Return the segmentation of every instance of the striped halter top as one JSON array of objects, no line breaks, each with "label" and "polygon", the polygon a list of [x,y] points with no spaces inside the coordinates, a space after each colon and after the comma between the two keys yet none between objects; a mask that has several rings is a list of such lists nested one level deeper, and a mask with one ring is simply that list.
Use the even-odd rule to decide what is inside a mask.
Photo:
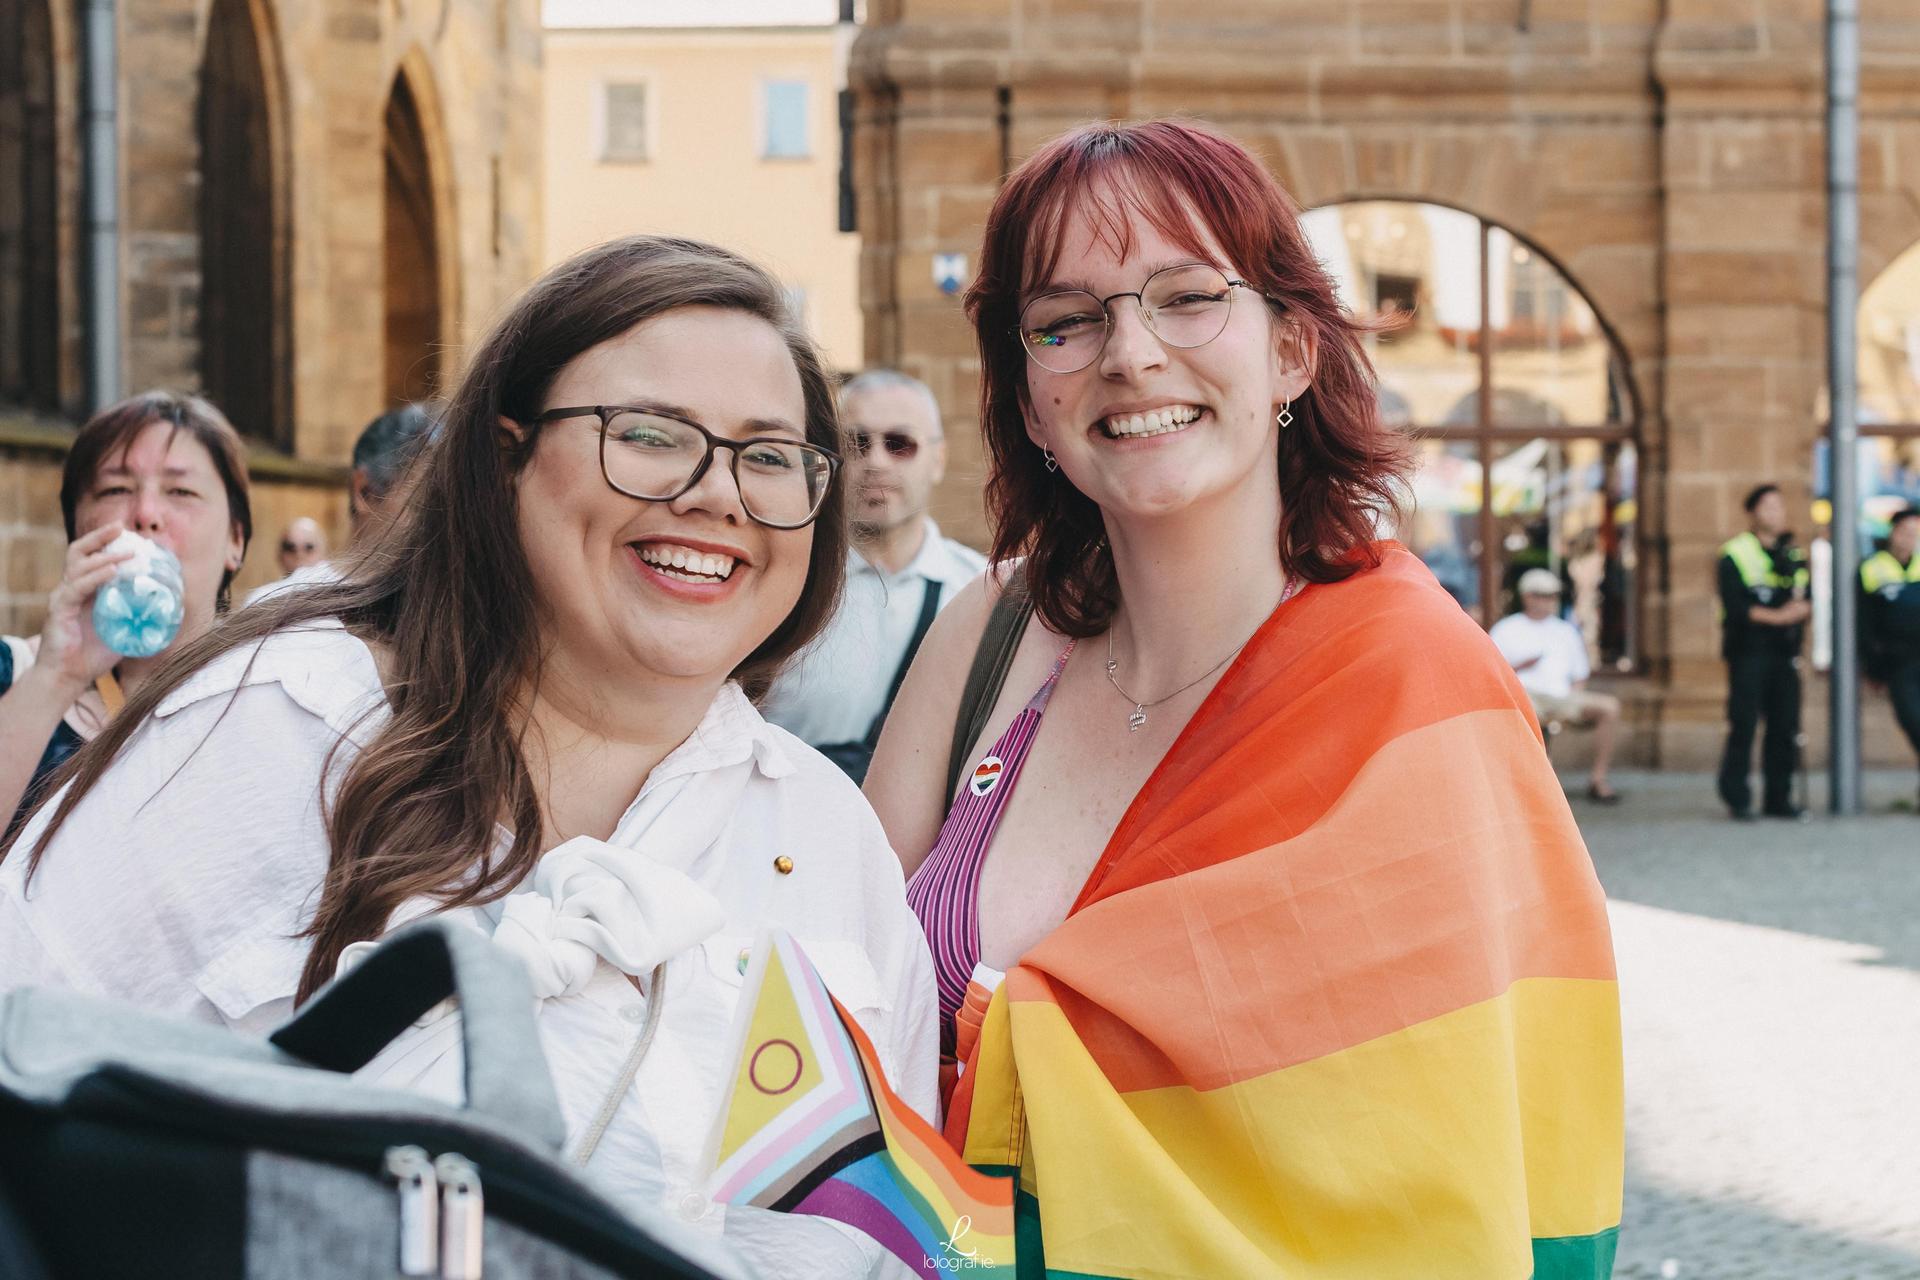
[{"label": "striped halter top", "polygon": [[936,976],[943,1053],[954,1052],[955,1020],[981,952],[977,896],[986,854],[1016,783],[1053,691],[1075,644],[1071,640],[1059,655],[1045,681],[967,775],[932,848],[906,887],[908,903],[919,918],[932,952]]}]

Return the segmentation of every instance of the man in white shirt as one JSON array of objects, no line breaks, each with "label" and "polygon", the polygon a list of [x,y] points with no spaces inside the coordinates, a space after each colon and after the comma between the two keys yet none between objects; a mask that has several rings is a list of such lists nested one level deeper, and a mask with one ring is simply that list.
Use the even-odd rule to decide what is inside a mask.
[{"label": "man in white shirt", "polygon": [[845,593],[840,610],[818,638],[776,681],[763,711],[768,719],[824,751],[856,780],[862,780],[882,723],[912,656],[936,613],[987,566],[983,555],[943,535],[927,513],[931,494],[945,472],[946,454],[938,403],[925,383],[897,371],[876,368],[856,376],[842,388],[840,399],[847,440],[845,471],[852,538]]},{"label": "man in white shirt", "polygon": [[1588,797],[1603,804],[1617,803],[1620,798],[1607,781],[1622,708],[1617,698],[1584,689],[1591,672],[1586,645],[1576,626],[1558,616],[1562,583],[1552,571],[1537,568],[1526,571],[1517,583],[1524,610],[1501,619],[1491,630],[1491,638],[1515,671],[1543,725],[1553,721],[1592,726],[1595,731],[1595,752]]}]

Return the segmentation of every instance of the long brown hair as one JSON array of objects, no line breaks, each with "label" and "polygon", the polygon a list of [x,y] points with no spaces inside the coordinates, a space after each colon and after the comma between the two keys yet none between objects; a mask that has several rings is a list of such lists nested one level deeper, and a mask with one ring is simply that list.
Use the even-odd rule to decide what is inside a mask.
[{"label": "long brown hair", "polygon": [[[184,431],[207,451],[225,492],[230,520],[239,532],[243,559],[253,531],[246,449],[237,431],[217,407],[202,397],[152,389],[107,407],[94,414],[77,432],[64,462],[60,499],[68,541],[77,537],[77,506],[94,483],[104,460],[125,450],[143,430],[157,422],[170,423],[174,436]],[[217,592],[215,613],[225,613],[236,569],[225,569]]]},{"label": "long brown hair", "polygon": [[[586,251],[535,282],[487,337],[395,502],[397,515],[372,546],[354,556],[344,581],[291,592],[237,613],[167,662],[69,766],[73,783],[32,852],[29,876],[53,837],[150,712],[195,669],[281,629],[333,618],[389,650],[389,719],[348,767],[326,816],[331,859],[314,918],[301,934],[313,940],[297,993],[303,1000],[331,976],[346,945],[378,935],[399,903],[423,894],[449,907],[496,901],[530,874],[541,852],[542,802],[522,752],[516,699],[538,676],[541,654],[533,581],[513,520],[517,475],[531,457],[546,392],[559,371],[583,352],[677,308],[699,305],[742,311],[773,324],[786,341],[803,385],[807,439],[833,449],[840,433],[830,378],[771,275],[729,251],[691,240],[635,236]],[[836,485],[813,527],[809,573],[796,607],[731,675],[758,695],[782,663],[815,635],[834,609],[845,572],[844,498]],[[494,828],[503,807],[509,813],[513,842],[503,856],[494,853]],[[525,425],[518,441],[501,427],[502,418]]]},{"label": "long brown hair", "polygon": [[1134,124],[1102,123],[1080,127],[1044,145],[1008,177],[988,214],[980,270],[965,299],[982,356],[982,425],[990,466],[986,502],[995,528],[994,561],[1025,557],[1025,578],[1042,620],[1057,633],[1085,638],[1105,630],[1118,603],[1118,584],[1100,509],[1060,474],[1048,471],[1025,430],[1028,360],[1016,335],[1022,294],[1054,271],[1071,215],[1086,208],[1103,238],[1125,252],[1129,213],[1137,213],[1174,243],[1205,259],[1204,233],[1212,236],[1274,312],[1317,345],[1312,385],[1291,407],[1294,422],[1279,436],[1280,559],[1287,571],[1314,583],[1340,580],[1377,561],[1373,532],[1377,517],[1397,510],[1408,460],[1405,438],[1383,426],[1362,335],[1385,326],[1360,320],[1346,310],[1301,228],[1297,207],[1259,162],[1239,143],[1190,121],[1158,120]]}]

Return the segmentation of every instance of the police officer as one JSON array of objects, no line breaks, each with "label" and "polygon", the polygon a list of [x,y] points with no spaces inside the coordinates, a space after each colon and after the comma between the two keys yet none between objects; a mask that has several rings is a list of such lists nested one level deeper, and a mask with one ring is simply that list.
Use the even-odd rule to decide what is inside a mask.
[{"label": "police officer", "polygon": [[1801,693],[1797,664],[1810,607],[1806,596],[1809,578],[1804,551],[1793,545],[1784,498],[1775,484],[1757,486],[1744,501],[1751,528],[1723,545],[1718,565],[1718,586],[1723,618],[1723,654],[1729,666],[1728,737],[1718,780],[1718,793],[1736,819],[1752,817],[1750,782],[1753,741],[1759,720],[1767,722],[1762,763],[1764,787],[1761,813],[1769,817],[1798,818],[1805,814],[1792,800],[1792,779],[1796,763]]},{"label": "police officer", "polygon": [[1869,679],[1887,686],[1898,722],[1916,752],[1920,755],[1920,553],[1920,508],[1908,507],[1893,515],[1886,547],[1864,561],[1860,570],[1862,596],[1860,613],[1863,666]]}]

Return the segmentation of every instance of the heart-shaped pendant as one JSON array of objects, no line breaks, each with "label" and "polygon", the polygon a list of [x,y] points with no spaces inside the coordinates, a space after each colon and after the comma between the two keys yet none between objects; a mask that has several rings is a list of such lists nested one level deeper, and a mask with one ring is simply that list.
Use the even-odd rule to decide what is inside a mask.
[{"label": "heart-shaped pendant", "polygon": [[1139,730],[1146,722],[1147,718],[1144,707],[1136,706],[1134,712],[1129,716],[1128,723],[1130,733]]}]

